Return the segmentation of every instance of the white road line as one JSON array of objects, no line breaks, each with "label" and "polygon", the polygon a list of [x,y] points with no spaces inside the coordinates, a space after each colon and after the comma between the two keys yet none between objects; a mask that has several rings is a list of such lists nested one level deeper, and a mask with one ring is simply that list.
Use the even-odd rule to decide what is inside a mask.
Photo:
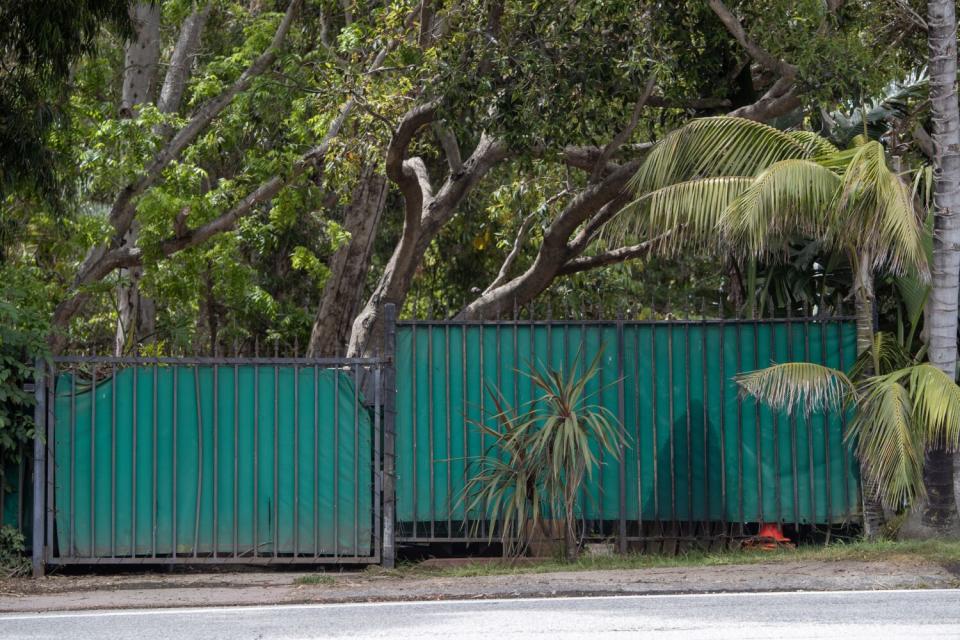
[{"label": "white road line", "polygon": [[190,607],[124,610],[0,615],[0,623],[5,621],[111,617],[215,613],[251,613],[268,611],[342,608],[363,608],[397,606],[426,606],[443,605],[523,603],[538,602],[574,601],[675,599],[765,597],[828,595],[920,594],[941,593],[952,593],[960,597],[960,589],[931,589],[842,590],[818,591],[729,592],[684,594],[634,594],[595,596],[569,596],[524,598],[468,599],[342,603],[293,604],[209,607]]}]

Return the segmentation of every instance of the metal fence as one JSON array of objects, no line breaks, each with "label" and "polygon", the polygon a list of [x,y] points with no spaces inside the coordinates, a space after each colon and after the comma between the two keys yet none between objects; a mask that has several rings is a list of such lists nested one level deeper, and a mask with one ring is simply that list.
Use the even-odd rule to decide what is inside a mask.
[{"label": "metal fence", "polygon": [[[380,463],[383,358],[149,358],[57,357],[48,365],[38,386],[37,414],[45,417],[45,441],[35,449],[42,509],[34,509],[44,563],[125,563],[190,564],[376,563],[380,561],[381,504]],[[372,397],[364,398],[358,380],[371,379]]]},{"label": "metal fence", "polygon": [[[386,305],[383,358],[161,358],[59,357],[39,365],[36,388],[38,433],[33,454],[33,543],[35,572],[46,564],[95,563],[196,564],[393,563],[397,543],[482,542],[489,538],[489,514],[482,508],[465,510],[464,490],[492,444],[476,425],[495,426],[490,393],[497,389],[514,407],[543,406],[528,374],[539,368],[569,369],[580,353],[579,367],[601,353],[600,373],[587,386],[590,402],[608,408],[617,418],[625,444],[621,456],[600,455],[600,469],[582,489],[578,510],[587,536],[619,539],[622,550],[631,542],[741,536],[753,523],[778,522],[800,526],[830,526],[859,518],[857,468],[843,435],[844,416],[776,414],[739,394],[732,376],[776,362],[806,360],[848,369],[856,354],[853,319],[821,316],[772,320],[539,320],[535,318],[481,321],[427,320],[396,322],[395,308]],[[27,471],[17,471],[18,493],[4,498],[5,519],[25,513]]]},{"label": "metal fence", "polygon": [[810,317],[773,320],[694,320],[670,321],[582,320],[570,321],[515,319],[478,322],[435,320],[400,322],[397,328],[396,513],[397,539],[404,542],[487,541],[488,517],[481,508],[467,512],[463,492],[492,444],[476,425],[481,422],[496,429],[490,393],[498,389],[513,407],[542,406],[529,374],[537,368],[569,369],[580,352],[579,368],[601,352],[600,372],[588,385],[589,402],[606,407],[618,418],[626,444],[621,463],[600,451],[600,470],[583,488],[579,507],[587,535],[629,542],[655,539],[743,535],[749,523],[778,522],[796,525],[831,525],[855,519],[859,512],[857,470],[849,447],[843,440],[843,416],[775,414],[740,394],[732,376],[778,362],[806,360],[846,369],[856,354],[854,322],[848,317]]}]

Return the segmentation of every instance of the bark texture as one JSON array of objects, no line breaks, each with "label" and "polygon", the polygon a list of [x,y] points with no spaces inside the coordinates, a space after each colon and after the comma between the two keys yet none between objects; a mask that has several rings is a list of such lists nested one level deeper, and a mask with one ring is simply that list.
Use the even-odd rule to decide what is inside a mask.
[{"label": "bark texture", "polygon": [[[958,292],[960,288],[960,112],[956,94],[957,71],[957,35],[956,6],[954,0],[929,0],[927,6],[929,66],[929,87],[934,148],[934,244],[930,300],[929,361],[952,378],[956,378],[957,356]],[[928,452],[924,469],[924,477],[928,498],[903,530],[904,535],[911,537],[960,537],[960,524],[954,492],[953,463],[952,455],[940,448]]]},{"label": "bark texture", "polygon": [[385,205],[387,189],[387,178],[371,164],[363,168],[357,186],[354,190],[344,218],[344,227],[350,234],[350,240],[336,251],[330,261],[330,276],[325,286],[312,328],[307,357],[335,357],[345,352],[353,319],[357,313],[364,291],[364,284],[369,268],[373,245]]},{"label": "bark texture", "polygon": [[[441,187],[435,192],[426,164],[418,157],[407,158],[406,154],[410,144],[419,131],[434,121],[439,102],[434,101],[415,107],[404,116],[394,133],[387,151],[386,170],[388,178],[399,187],[404,199],[404,223],[401,236],[374,290],[353,323],[346,355],[355,356],[369,352],[375,348],[374,338],[381,334],[383,305],[391,302],[400,306],[406,297],[417,269],[427,248],[442,228],[455,214],[459,205],[467,195],[492,168],[507,156],[507,149],[503,142],[482,134],[475,149],[457,170],[452,169],[456,164],[448,158],[451,167]],[[456,144],[448,138],[446,145]]]},{"label": "bark texture", "polygon": [[[140,105],[149,102],[159,61],[160,43],[160,5],[143,1],[132,8],[135,38],[126,44],[124,74],[120,112],[121,116],[127,118],[135,115]],[[117,289],[117,322],[115,334],[114,355],[121,356],[143,336],[153,334],[155,330],[155,305],[151,299],[142,296],[139,284],[143,274],[142,266],[134,266],[120,271]],[[140,225],[134,223],[126,233],[123,242],[132,245],[136,244]]]},{"label": "bark texture", "polygon": [[159,58],[160,42],[160,3],[141,2],[134,5],[131,11],[136,37],[128,43],[125,50],[124,73],[120,113],[127,117],[133,114],[137,106],[150,100]]}]

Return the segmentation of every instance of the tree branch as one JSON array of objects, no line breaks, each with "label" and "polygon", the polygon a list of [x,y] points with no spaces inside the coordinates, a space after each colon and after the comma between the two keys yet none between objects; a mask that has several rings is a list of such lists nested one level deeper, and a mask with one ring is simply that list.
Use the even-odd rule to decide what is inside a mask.
[{"label": "tree branch", "polygon": [[[561,159],[565,165],[591,172],[595,166],[602,152],[601,147],[591,146],[566,146],[561,153]],[[650,142],[621,145],[620,152],[629,151],[632,159],[646,154],[656,143]],[[607,161],[604,171],[608,173],[618,168],[619,164],[615,162]]]},{"label": "tree branch", "polygon": [[569,275],[613,264],[620,263],[646,255],[655,247],[656,243],[670,235],[670,230],[661,235],[636,245],[623,247],[592,256],[583,256],[570,260],[558,270],[557,275]]},{"label": "tree branch", "polygon": [[600,179],[607,169],[607,162],[617,150],[621,146],[629,139],[639,122],[640,115],[644,106],[647,102],[655,87],[656,77],[650,76],[641,95],[635,105],[629,121],[625,128],[616,134],[610,142],[604,146],[591,172],[590,182],[595,182]]},{"label": "tree branch", "polygon": [[422,180],[426,177],[426,184],[429,189],[429,179],[422,161],[412,163],[406,159],[408,148],[413,138],[420,129],[434,120],[440,101],[435,100],[413,107],[404,115],[392,136],[387,149],[385,164],[387,177],[399,187],[404,198],[405,208],[405,226],[412,228],[419,226],[426,194]]},{"label": "tree branch", "polygon": [[658,108],[704,110],[726,108],[732,105],[730,100],[725,98],[696,98],[672,100],[662,96],[650,95],[646,103],[647,106]]},{"label": "tree branch", "polygon": [[199,47],[201,36],[212,7],[211,3],[206,5],[201,9],[197,9],[186,18],[181,27],[176,45],[171,56],[157,103],[158,110],[162,113],[174,113],[179,110],[183,94],[193,61]]},{"label": "tree branch", "polygon": [[747,52],[751,58],[769,70],[775,72],[784,77],[793,78],[796,74],[797,68],[777,58],[756,44],[747,34],[739,20],[721,0],[708,0],[708,4],[724,25],[728,31]]},{"label": "tree branch", "polygon": [[455,174],[462,171],[463,165],[459,145],[455,135],[450,128],[439,123],[434,123],[434,131],[444,151],[450,171]]},{"label": "tree branch", "polygon": [[294,15],[303,0],[291,0],[287,10],[280,23],[270,44],[264,52],[254,60],[233,84],[215,98],[203,106],[183,128],[179,130],[137,178],[123,189],[117,198],[110,212],[109,219],[116,232],[115,242],[119,244],[131,224],[135,211],[134,200],[159,180],[163,171],[210,123],[219,114],[230,104],[237,94],[247,89],[254,79],[265,71],[275,60],[292,23]]},{"label": "tree branch", "polygon": [[801,102],[795,93],[795,84],[792,78],[780,78],[762,97],[752,104],[741,107],[732,111],[727,115],[759,121],[767,121],[784,114],[788,113],[801,106]]},{"label": "tree branch", "polygon": [[536,212],[531,212],[523,220],[513,243],[511,250],[506,257],[500,268],[496,277],[487,287],[484,292],[485,293],[498,287],[505,283],[508,279],[510,270],[520,253],[528,231],[535,217]]}]

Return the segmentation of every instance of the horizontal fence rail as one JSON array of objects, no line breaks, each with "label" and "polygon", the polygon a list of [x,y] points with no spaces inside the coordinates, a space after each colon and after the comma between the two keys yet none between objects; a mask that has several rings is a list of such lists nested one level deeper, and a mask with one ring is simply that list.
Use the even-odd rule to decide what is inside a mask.
[{"label": "horizontal fence rail", "polygon": [[[47,563],[54,564],[83,563],[357,563],[380,562],[380,505],[381,359],[227,358],[112,358],[56,357],[49,375],[52,419],[48,419]],[[368,383],[373,397],[365,398],[360,388]]]},{"label": "horizontal fence rail", "polygon": [[857,470],[849,447],[843,440],[843,416],[775,414],[740,394],[732,376],[780,362],[811,361],[846,369],[855,356],[855,327],[849,318],[811,318],[771,320],[605,321],[411,321],[398,323],[396,354],[396,522],[398,542],[485,541],[489,535],[484,509],[465,511],[464,491],[491,444],[476,424],[496,428],[491,392],[497,389],[514,408],[538,404],[530,373],[537,368],[569,368],[580,352],[580,368],[602,352],[600,370],[587,387],[590,403],[608,408],[621,422],[626,444],[622,464],[599,451],[601,469],[584,486],[579,505],[587,536],[619,536],[623,541],[693,534],[720,535],[743,530],[746,523],[778,522],[798,525],[828,525],[856,519],[859,511]]}]

